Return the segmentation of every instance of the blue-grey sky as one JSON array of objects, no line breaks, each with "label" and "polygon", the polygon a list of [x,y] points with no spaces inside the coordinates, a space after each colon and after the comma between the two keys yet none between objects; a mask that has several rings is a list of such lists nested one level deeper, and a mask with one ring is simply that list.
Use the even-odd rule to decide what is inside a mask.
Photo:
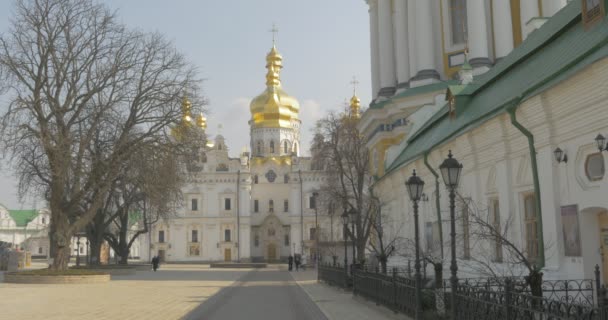
[{"label": "blue-grey sky", "polygon": [[[237,156],[243,147],[249,145],[249,101],[264,90],[265,83],[265,56],[272,44],[272,35],[269,31],[274,23],[278,27],[277,48],[283,56],[284,67],[281,76],[284,89],[299,100],[301,107],[300,115],[302,122],[302,150],[307,153],[314,121],[329,110],[339,108],[352,94],[351,78],[355,75],[359,82],[357,93],[365,106],[370,100],[369,24],[367,6],[364,0],[139,0],[104,0],[110,8],[117,10],[119,18],[128,26],[146,31],[158,31],[174,41],[176,47],[200,68],[201,76],[205,79],[204,92],[209,101],[208,132],[212,137],[218,132],[218,123],[223,125],[222,134],[226,139],[232,156]],[[3,163],[0,178],[0,202],[10,208],[28,208],[34,205],[33,199],[20,204],[16,195],[16,181]],[[6,32],[11,14],[12,1],[4,0],[0,2],[0,32]],[[37,202],[35,206],[42,207],[43,203]]]}]

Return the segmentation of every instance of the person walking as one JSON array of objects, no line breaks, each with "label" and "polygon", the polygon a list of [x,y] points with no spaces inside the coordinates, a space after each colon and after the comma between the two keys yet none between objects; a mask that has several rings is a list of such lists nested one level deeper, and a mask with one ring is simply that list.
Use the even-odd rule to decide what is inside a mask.
[{"label": "person walking", "polygon": [[159,258],[160,257],[156,256],[152,258],[152,263],[154,272],[156,272],[158,268],[159,264]]},{"label": "person walking", "polygon": [[296,255],[295,257],[295,261],[296,271],[299,271],[300,261],[300,255]]},{"label": "person walking", "polygon": [[294,260],[292,255],[291,254],[288,258],[288,270],[291,271],[292,271],[293,267],[293,260]]}]

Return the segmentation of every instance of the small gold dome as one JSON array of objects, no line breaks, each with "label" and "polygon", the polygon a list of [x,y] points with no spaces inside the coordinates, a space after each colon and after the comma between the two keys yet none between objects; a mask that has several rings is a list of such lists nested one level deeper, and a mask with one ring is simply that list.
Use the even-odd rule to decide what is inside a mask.
[{"label": "small gold dome", "polygon": [[360,118],[360,110],[361,106],[360,103],[360,99],[355,95],[354,94],[350,100],[350,108],[351,116],[356,118]]},{"label": "small gold dome", "polygon": [[197,117],[196,122],[197,126],[202,129],[205,130],[207,126],[207,121],[206,117],[204,117],[203,113],[200,113]]},{"label": "small gold dome", "polygon": [[282,57],[274,45],[266,57],[266,67],[268,70],[266,76],[266,83],[267,87],[264,92],[253,99],[250,104],[250,111],[252,115],[252,125],[255,127],[277,127],[292,128],[291,120],[298,120],[299,104],[297,100],[289,95],[282,89],[280,79],[280,71],[282,68]]}]

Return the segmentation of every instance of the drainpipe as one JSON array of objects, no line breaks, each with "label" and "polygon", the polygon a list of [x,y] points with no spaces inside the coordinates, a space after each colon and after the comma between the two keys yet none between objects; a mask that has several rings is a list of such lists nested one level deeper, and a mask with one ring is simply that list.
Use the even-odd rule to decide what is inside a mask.
[{"label": "drainpipe", "polygon": [[442,224],[440,204],[439,176],[435,170],[431,166],[428,162],[428,156],[430,150],[424,153],[424,163],[428,170],[434,175],[435,179],[436,204],[437,211],[437,215],[439,230],[439,234],[441,246],[440,245],[441,253],[441,259],[443,260],[444,255],[443,240]]},{"label": "drainpipe", "polygon": [[537,164],[536,153],[534,142],[534,137],[530,131],[525,128],[522,124],[517,121],[516,115],[516,111],[520,104],[521,96],[513,106],[507,109],[512,125],[515,127],[527,138],[530,156],[534,187],[536,201],[535,201],[537,221],[538,247],[539,253],[539,261],[538,266],[541,270],[545,265],[544,240],[543,231],[542,215],[541,206],[541,194]]},{"label": "drainpipe", "polygon": [[239,211],[240,207],[239,204],[240,198],[239,194],[240,188],[239,189],[240,183],[240,170],[237,171],[236,192],[236,205],[237,227],[237,262],[240,262],[240,249],[241,245],[240,236],[240,215]]}]

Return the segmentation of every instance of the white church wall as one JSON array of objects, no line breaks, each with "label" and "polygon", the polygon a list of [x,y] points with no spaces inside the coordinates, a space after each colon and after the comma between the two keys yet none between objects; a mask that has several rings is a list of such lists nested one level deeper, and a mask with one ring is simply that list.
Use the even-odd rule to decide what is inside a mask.
[{"label": "white church wall", "polygon": [[[538,96],[525,101],[518,109],[517,119],[534,134],[541,189],[541,200],[546,256],[545,278],[592,278],[595,264],[601,265],[597,214],[606,209],[605,193],[608,189],[608,179],[604,178],[599,181],[590,181],[586,178],[584,168],[587,155],[597,152],[593,139],[599,133],[608,134],[605,112],[608,100],[607,87],[608,58],[598,62]],[[534,191],[527,140],[520,132],[511,125],[508,115],[500,115],[433,150],[429,156],[429,162],[436,170],[447,154],[448,149],[452,149],[456,158],[465,165],[459,192],[485,207],[492,198],[499,201],[501,220],[513,214],[513,227],[509,236],[520,246],[525,245],[523,196]],[[380,181],[376,187],[382,200],[390,202],[400,198],[407,198],[404,183],[414,167],[425,182],[425,193],[431,195],[434,191],[434,177],[427,171],[421,158],[417,159]],[[561,218],[561,205],[577,204],[581,237],[582,257],[565,257]],[[441,180],[441,204],[443,219],[449,219],[448,196]],[[568,154],[569,162],[559,164],[554,160],[553,150],[558,146]],[[406,203],[403,208],[395,210],[394,215],[411,216],[411,203]],[[449,224],[443,224],[445,242],[449,240]],[[405,236],[411,237],[414,229],[408,227]],[[432,221],[432,217],[425,217],[423,221]],[[462,246],[457,253],[462,257]],[[457,225],[457,230],[462,230],[462,225]],[[462,268],[459,273],[468,274]],[[396,177],[401,183],[392,181]],[[449,244],[444,251],[449,252]],[[478,255],[484,252],[471,252]]]}]

